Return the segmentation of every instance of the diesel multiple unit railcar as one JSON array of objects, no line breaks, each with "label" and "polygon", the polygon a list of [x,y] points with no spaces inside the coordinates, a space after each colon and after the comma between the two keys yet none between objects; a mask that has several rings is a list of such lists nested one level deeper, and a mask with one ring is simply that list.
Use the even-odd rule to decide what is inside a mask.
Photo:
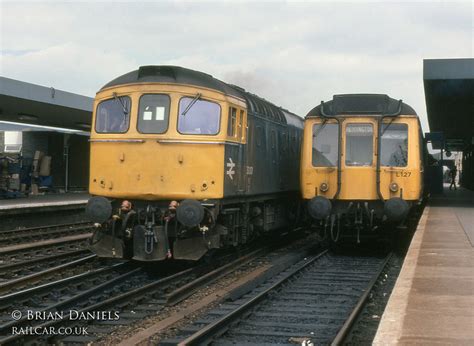
[{"label": "diesel multiple unit railcar", "polygon": [[141,261],[154,261],[168,258],[197,260],[211,249],[242,244],[262,235],[294,223],[299,203],[299,164],[303,122],[301,118],[273,104],[234,85],[227,84],[205,73],[174,66],[143,66],[108,83],[98,92],[95,99],[91,137],[90,193],[95,196],[90,199],[86,210],[97,228],[92,239],[92,249],[101,257],[131,258]]},{"label": "diesel multiple unit railcar", "polygon": [[[416,113],[409,105],[385,95],[375,94],[349,94],[345,95],[335,95],[331,101],[323,102],[309,112],[305,118],[300,179],[302,195],[306,201],[309,213],[325,230],[329,230],[333,240],[338,240],[343,228],[348,231],[345,236],[356,237],[359,242],[362,229],[374,231],[381,225],[400,225],[413,205],[419,202],[422,197],[423,185],[423,159],[424,148],[420,123]],[[384,229],[392,229],[395,227],[384,227]]]}]

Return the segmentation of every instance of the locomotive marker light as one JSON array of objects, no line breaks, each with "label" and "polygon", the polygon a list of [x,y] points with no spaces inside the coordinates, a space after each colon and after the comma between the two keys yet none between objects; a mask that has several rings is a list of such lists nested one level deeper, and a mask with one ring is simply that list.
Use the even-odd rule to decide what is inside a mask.
[{"label": "locomotive marker light", "polygon": [[390,189],[390,191],[394,192],[394,193],[398,191],[399,187],[397,183],[396,182],[392,182],[389,187]]},{"label": "locomotive marker light", "polygon": [[104,197],[99,196],[95,196],[90,198],[87,204],[86,209],[86,214],[92,222],[101,224],[105,222],[109,219],[112,214],[112,207],[110,201]]},{"label": "locomotive marker light", "polygon": [[204,216],[204,207],[199,202],[195,200],[190,200],[188,199],[181,202],[178,208],[176,213],[177,219],[180,223],[187,227],[193,227],[198,225],[203,220]]},{"label": "locomotive marker light", "polygon": [[328,184],[323,182],[323,183],[320,184],[320,191],[325,192],[327,192],[329,188]]}]

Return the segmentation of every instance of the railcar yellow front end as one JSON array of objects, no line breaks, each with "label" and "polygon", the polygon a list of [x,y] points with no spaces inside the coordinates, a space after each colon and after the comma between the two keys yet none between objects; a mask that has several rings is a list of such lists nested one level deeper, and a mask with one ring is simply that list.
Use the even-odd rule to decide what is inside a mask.
[{"label": "railcar yellow front end", "polygon": [[[304,199],[310,199],[316,196],[323,196],[329,199],[348,200],[378,200],[376,179],[377,141],[376,135],[377,121],[372,118],[352,118],[348,117],[343,120],[341,127],[346,136],[341,136],[341,152],[339,157],[338,152],[339,129],[338,124],[333,121],[326,122],[320,118],[314,118],[306,119],[304,133],[301,163],[301,190]],[[394,197],[401,197],[406,200],[415,201],[421,199],[422,183],[422,142],[420,144],[418,119],[413,117],[398,117],[395,121],[383,121],[380,176],[380,190],[384,200]],[[336,197],[338,190],[338,156],[341,160],[341,179],[339,192]],[[354,138],[360,138],[371,137],[363,139],[364,143],[354,144]],[[356,154],[361,161],[352,161]]]},{"label": "railcar yellow front end", "polygon": [[305,121],[300,176],[301,188],[303,199],[307,200],[308,211],[313,218],[321,222],[332,230],[333,238],[337,240],[341,225],[349,225],[358,232],[362,229],[376,229],[383,222],[394,224],[402,223],[412,205],[418,202],[422,197],[423,151],[423,141],[419,121],[416,115],[403,113],[392,116],[365,114],[355,114],[349,112],[331,116],[308,116]]}]

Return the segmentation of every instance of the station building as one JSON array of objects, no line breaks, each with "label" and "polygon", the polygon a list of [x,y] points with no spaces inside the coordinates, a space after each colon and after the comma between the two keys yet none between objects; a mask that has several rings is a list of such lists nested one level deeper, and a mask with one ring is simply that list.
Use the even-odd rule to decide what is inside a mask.
[{"label": "station building", "polygon": [[[425,96],[430,132],[426,137],[432,141],[433,149],[440,149],[438,159],[441,165],[451,166],[456,165],[459,171],[459,179],[460,185],[474,191],[474,159],[473,155],[474,137],[474,59],[425,59],[423,72]],[[438,181],[438,189],[442,189],[442,182]],[[456,155],[452,153],[462,153],[462,155]]]},{"label": "station building", "polygon": [[92,114],[93,98],[67,92],[50,87],[46,87],[11,79],[0,76],[0,192],[10,198],[42,193],[42,191],[53,192],[78,191],[87,191],[88,185],[89,159],[89,145],[88,141]]}]

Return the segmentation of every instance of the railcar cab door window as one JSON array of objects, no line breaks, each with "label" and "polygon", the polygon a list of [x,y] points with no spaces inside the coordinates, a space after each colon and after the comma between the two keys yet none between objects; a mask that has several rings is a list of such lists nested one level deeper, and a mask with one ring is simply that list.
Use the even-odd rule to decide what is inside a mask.
[{"label": "railcar cab door window", "polygon": [[336,166],[339,159],[338,145],[339,133],[339,128],[338,124],[322,123],[322,124],[313,124],[312,151],[312,164],[316,167],[332,167]]},{"label": "railcar cab door window", "polygon": [[371,166],[373,161],[373,128],[372,124],[359,124],[353,123],[346,126],[346,144],[345,149],[346,157],[345,162],[346,166]]},{"label": "railcar cab door window", "polygon": [[139,103],[139,108],[137,129],[141,133],[145,133],[160,134],[166,132],[168,128],[169,113],[170,105],[170,96],[163,94],[146,94],[141,96]]},{"label": "railcar cab door window", "polygon": [[127,132],[129,128],[130,119],[131,99],[127,96],[120,96],[100,102],[97,108],[96,115],[95,129],[97,133],[123,133]]},{"label": "railcar cab door window", "polygon": [[408,125],[399,123],[385,123],[382,125],[381,160],[381,166],[400,167],[406,167],[408,162]]},{"label": "railcar cab door window", "polygon": [[187,97],[181,98],[179,103],[178,124],[178,132],[182,134],[215,135],[219,133],[220,129],[220,119],[221,107],[216,103],[204,100]]}]

